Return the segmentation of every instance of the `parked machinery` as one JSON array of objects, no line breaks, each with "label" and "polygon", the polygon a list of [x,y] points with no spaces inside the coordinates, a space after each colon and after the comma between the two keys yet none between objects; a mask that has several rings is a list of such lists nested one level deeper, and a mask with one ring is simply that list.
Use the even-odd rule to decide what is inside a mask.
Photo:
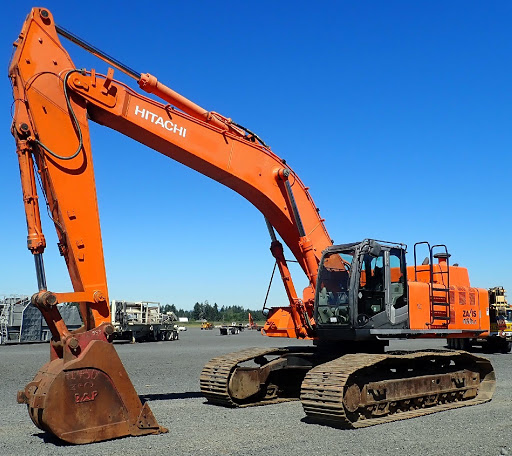
[{"label": "parked machinery", "polygon": [[162,313],[160,303],[154,302],[132,302],[113,300],[111,306],[111,311],[114,318],[112,322],[115,330],[114,338],[124,340],[131,340],[132,342],[153,341],[168,341],[177,340],[179,336],[178,330],[175,324],[177,320],[176,316]]},{"label": "parked machinery", "polygon": [[232,322],[231,325],[223,325],[219,326],[220,335],[234,335],[238,334],[244,330],[244,326],[243,325],[236,322]]},{"label": "parked machinery", "polygon": [[[489,360],[460,351],[428,351],[384,354],[386,339],[394,337],[475,337],[489,329],[487,291],[471,287],[467,269],[450,266],[447,247],[426,245],[430,259],[429,265],[405,264],[406,245],[370,240],[334,246],[307,188],[289,166],[254,133],[217,113],[207,111],[160,83],[155,77],[134,71],[56,25],[48,9],[34,8],[27,18],[19,36],[9,70],[14,94],[14,117],[12,129],[16,142],[28,229],[28,247],[34,255],[39,290],[31,300],[40,309],[52,333],[50,362],[41,368],[35,378],[18,395],[19,402],[26,403],[35,425],[71,443],[85,443],[130,435],[154,434],[167,431],[157,423],[147,403],[142,405],[111,342],[114,330],[111,322],[88,125],[89,120],[108,126],[235,190],[265,215],[272,249],[290,304],[270,309],[263,331],[267,336],[309,339],[315,343],[310,347],[279,349],[250,349],[216,358],[208,363],[201,374],[201,390],[210,402],[231,407],[253,405],[300,398],[309,418],[343,427],[362,427],[490,400],[495,386],[494,373]],[[44,239],[40,221],[34,167],[40,176],[44,195],[57,231],[60,252],[66,260],[73,288],[72,292],[58,293],[47,290],[43,264]],[[138,81],[139,88],[164,100],[164,104],[145,97],[114,79],[111,67],[104,76],[93,70],[78,70],[59,41],[59,33]],[[61,320],[56,304],[65,301],[79,302],[85,327],[72,333]],[[277,233],[282,237],[310,282],[300,298],[297,293]],[[481,311],[476,318],[464,320],[461,295],[474,296],[474,306]]]},{"label": "parked machinery", "polygon": [[248,317],[249,321],[248,328],[252,330],[262,331],[260,330],[264,327],[255,323],[251,313],[248,313]]}]

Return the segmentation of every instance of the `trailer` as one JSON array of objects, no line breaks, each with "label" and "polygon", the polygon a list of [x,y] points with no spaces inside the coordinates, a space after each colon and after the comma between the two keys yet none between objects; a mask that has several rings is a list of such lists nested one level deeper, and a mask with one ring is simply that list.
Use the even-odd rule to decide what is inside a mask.
[{"label": "trailer", "polygon": [[111,310],[113,318],[114,336],[116,340],[128,340],[132,342],[155,341],[171,341],[179,339],[179,335],[178,328],[175,324],[177,319],[173,312],[162,314],[160,303],[156,302],[131,302],[127,301],[113,300],[111,304]]},{"label": "trailer", "polygon": [[231,325],[222,325],[219,327],[220,333],[220,335],[238,334],[244,330],[244,326],[241,324],[233,321]]}]

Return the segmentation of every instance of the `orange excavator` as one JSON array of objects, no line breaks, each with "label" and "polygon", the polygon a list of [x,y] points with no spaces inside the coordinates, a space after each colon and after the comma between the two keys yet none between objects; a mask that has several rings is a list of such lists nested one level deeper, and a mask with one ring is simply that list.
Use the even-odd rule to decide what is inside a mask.
[{"label": "orange excavator", "polygon": [[[367,239],[357,243],[333,245],[308,189],[297,176],[254,132],[217,113],[205,110],[159,82],[153,75],[138,73],[57,25],[48,9],[34,8],[29,14],[18,37],[9,70],[14,96],[13,134],[16,144],[28,230],[28,248],[33,253],[39,291],[32,296],[32,303],[40,309],[52,333],[50,359],[18,395],[18,402],[27,404],[30,417],[36,426],[70,443],[86,443],[132,435],[157,434],[167,431],[156,420],[147,403],[142,404],[113,346],[111,320],[88,124],[89,120],[114,129],[238,192],[264,214],[271,239],[271,252],[276,261],[289,301],[287,306],[266,309],[268,316],[263,331],[268,336],[313,340],[311,347],[244,350],[210,360],[200,376],[201,390],[210,403],[233,407],[256,405],[300,398],[310,420],[351,429],[491,400],[495,384],[494,372],[489,360],[461,351],[384,352],[388,338],[448,338],[475,337],[489,329],[487,290],[470,287],[467,269],[450,265],[447,247],[422,243],[414,246],[415,265],[406,266],[406,245]],[[66,263],[74,291],[56,292],[47,290],[43,259],[45,240],[41,227],[36,177],[58,235],[58,247]],[[156,102],[114,79],[112,67],[104,75],[93,70],[77,69],[58,38],[65,37],[136,80],[140,89],[164,101]],[[310,282],[301,296],[296,292],[277,233],[289,248]],[[78,301],[83,322],[83,328],[70,332],[60,316],[57,304]],[[428,259],[417,265],[415,256],[424,248]]]},{"label": "orange excavator", "polygon": [[254,330],[261,331],[261,330],[263,327],[255,323],[250,312],[249,311],[248,316],[249,323],[248,325],[249,329]]}]

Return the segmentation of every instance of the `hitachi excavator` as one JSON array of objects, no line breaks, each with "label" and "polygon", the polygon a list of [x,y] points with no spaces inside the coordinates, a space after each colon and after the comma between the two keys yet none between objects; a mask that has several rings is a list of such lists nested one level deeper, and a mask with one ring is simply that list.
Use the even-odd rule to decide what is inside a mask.
[{"label": "hitachi excavator", "polygon": [[[267,336],[310,339],[311,347],[268,349],[249,349],[215,358],[204,367],[200,380],[201,390],[210,403],[233,407],[258,405],[299,398],[309,419],[339,427],[356,428],[489,401],[495,388],[494,372],[489,360],[461,351],[384,352],[388,338],[448,338],[475,337],[489,329],[487,290],[470,287],[467,269],[450,265],[446,246],[421,243],[414,246],[414,265],[406,266],[406,245],[367,239],[357,243],[333,245],[309,192],[296,174],[255,134],[230,119],[200,107],[162,84],[154,76],[137,72],[56,25],[49,10],[35,7],[29,14],[18,37],[9,70],[14,96],[13,134],[16,144],[28,230],[28,248],[33,253],[39,291],[32,296],[32,304],[40,309],[51,331],[50,359],[18,395],[18,402],[27,404],[30,417],[36,426],[70,443],[87,443],[132,435],[164,433],[147,404],[142,404],[113,346],[109,304],[88,125],[89,120],[114,129],[240,193],[264,215],[271,238],[271,248],[289,300],[288,306],[270,308],[263,331]],[[41,227],[36,176],[59,239],[58,247],[67,265],[74,291],[58,292],[47,290],[43,259],[45,240]],[[113,67],[135,79],[141,90],[162,99],[162,103],[146,97],[114,79],[112,67],[104,75],[93,70],[77,69],[59,40],[59,35],[79,45]],[[300,298],[295,290],[278,234],[289,248],[310,282]],[[78,331],[69,331],[60,316],[57,303],[78,301],[84,326]],[[416,257],[424,249],[428,260],[417,265]]]}]

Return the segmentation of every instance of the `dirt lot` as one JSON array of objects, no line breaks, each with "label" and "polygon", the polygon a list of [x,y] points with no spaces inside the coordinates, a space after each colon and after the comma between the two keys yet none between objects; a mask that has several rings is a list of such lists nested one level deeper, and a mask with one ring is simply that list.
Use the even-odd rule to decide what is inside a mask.
[{"label": "dirt lot", "polygon": [[[319,425],[306,423],[300,402],[232,410],[206,405],[199,391],[199,375],[204,364],[214,356],[247,347],[290,345],[296,341],[269,339],[254,331],[245,331],[238,335],[220,336],[218,330],[208,331],[192,328],[180,335],[180,341],[116,346],[139,394],[145,396],[161,425],[169,428],[170,432],[163,435],[121,439],[78,448],[62,444],[36,428],[30,420],[24,406],[16,404],[16,392],[32,379],[37,370],[48,358],[47,344],[15,346],[0,346],[1,391],[0,396],[0,453],[7,455],[67,455],[82,451],[89,455],[241,455],[277,454],[324,455],[489,455],[512,454],[512,355],[489,355],[497,372],[498,384],[494,399],[489,403],[359,430],[341,430]],[[429,342],[396,342],[391,345],[393,349],[441,348],[444,341]]]}]

